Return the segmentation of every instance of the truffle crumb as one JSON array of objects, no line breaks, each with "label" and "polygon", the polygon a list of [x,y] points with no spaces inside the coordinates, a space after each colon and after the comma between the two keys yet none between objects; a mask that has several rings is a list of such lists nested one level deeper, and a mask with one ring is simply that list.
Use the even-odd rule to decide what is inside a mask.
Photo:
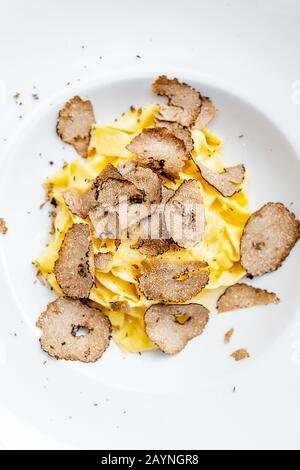
[{"label": "truffle crumb", "polygon": [[250,358],[250,355],[246,349],[239,349],[231,354],[231,357],[237,362]]},{"label": "truffle crumb", "polygon": [[225,344],[229,344],[230,343],[232,338],[234,334],[234,330],[235,331],[233,328],[226,332],[226,333],[224,337],[224,340]]},{"label": "truffle crumb", "polygon": [[0,233],[4,235],[6,234],[8,230],[5,220],[2,218],[0,218]]}]

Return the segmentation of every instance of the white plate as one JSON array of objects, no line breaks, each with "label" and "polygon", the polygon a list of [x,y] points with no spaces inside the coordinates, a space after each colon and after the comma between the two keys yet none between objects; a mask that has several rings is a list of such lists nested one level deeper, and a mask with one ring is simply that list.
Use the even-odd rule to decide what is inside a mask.
[{"label": "white plate", "polygon": [[[297,441],[293,431],[290,405],[285,404],[287,399],[294,400],[300,387],[288,391],[285,384],[295,386],[299,361],[299,274],[298,267],[300,246],[296,247],[282,269],[272,275],[253,281],[253,285],[276,291],[282,300],[281,305],[218,316],[214,313],[204,335],[192,341],[182,353],[175,357],[166,357],[157,352],[140,355],[125,355],[113,343],[100,361],[93,365],[73,364],[54,361],[40,351],[35,321],[53,295],[46,288],[35,282],[35,272],[31,262],[46,243],[49,224],[48,208],[38,209],[44,198],[42,184],[47,176],[75,157],[72,148],[62,145],[55,133],[57,112],[66,100],[76,94],[90,98],[94,105],[98,122],[107,123],[133,105],[157,101],[150,91],[151,81],[162,72],[178,76],[213,98],[220,112],[210,129],[224,139],[224,160],[229,164],[244,162],[250,175],[249,194],[254,209],[269,201],[282,201],[300,216],[299,187],[300,161],[286,133],[274,124],[272,114],[262,111],[262,106],[249,102],[247,90],[230,86],[225,80],[210,78],[188,68],[158,67],[143,66],[141,70],[116,72],[65,88],[41,103],[12,138],[0,171],[0,209],[9,226],[9,233],[1,242],[0,282],[2,295],[2,331],[0,335],[0,370],[5,386],[0,388],[0,405],[43,433],[59,441],[62,446],[105,448],[143,447],[170,448],[293,446]],[[247,347],[253,358],[237,365],[228,356],[238,347]],[[231,346],[223,345],[223,334],[233,326],[237,331]],[[281,430],[271,426],[276,413]],[[290,429],[288,438],[281,427],[288,425]]]}]

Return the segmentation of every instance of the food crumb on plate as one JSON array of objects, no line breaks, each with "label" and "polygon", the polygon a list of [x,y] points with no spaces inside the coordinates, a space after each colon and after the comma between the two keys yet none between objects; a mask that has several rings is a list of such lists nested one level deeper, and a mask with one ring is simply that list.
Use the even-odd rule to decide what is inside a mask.
[{"label": "food crumb on plate", "polygon": [[229,344],[234,334],[235,330],[233,328],[226,332],[226,333],[224,337],[224,340],[225,344]]},{"label": "food crumb on plate", "polygon": [[239,349],[231,354],[231,357],[237,362],[250,358],[250,356],[249,352],[245,349]]},{"label": "food crumb on plate", "polygon": [[4,219],[2,218],[0,218],[0,233],[4,235],[7,233],[8,229],[8,228]]}]

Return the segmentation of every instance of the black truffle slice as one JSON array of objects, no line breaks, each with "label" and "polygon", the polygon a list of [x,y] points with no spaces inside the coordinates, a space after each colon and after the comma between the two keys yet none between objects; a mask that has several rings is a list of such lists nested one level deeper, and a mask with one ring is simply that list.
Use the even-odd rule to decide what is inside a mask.
[{"label": "black truffle slice", "polygon": [[89,225],[84,224],[75,224],[70,228],[66,234],[61,248],[59,252],[59,257],[55,264],[54,272],[58,283],[65,295],[72,298],[79,299],[88,298],[94,281],[94,257]]},{"label": "black truffle slice", "polygon": [[113,254],[114,253],[110,252],[103,253],[100,252],[96,254],[94,260],[95,269],[102,270],[106,269],[113,259]]},{"label": "black truffle slice", "polygon": [[143,130],[142,133],[135,137],[127,147],[129,151],[137,155],[139,163],[149,167],[155,171],[171,178],[178,178],[180,172],[189,158],[190,160],[190,154],[187,150],[183,141],[179,139],[165,128],[152,128]]},{"label": "black truffle slice", "polygon": [[70,189],[65,191],[63,195],[65,203],[70,211],[75,215],[80,217],[84,219],[88,216],[89,212],[96,207],[97,203],[95,196],[95,190],[91,189],[92,190],[82,191],[75,188]]},{"label": "black truffle slice", "polygon": [[195,163],[199,170],[203,179],[206,181],[217,190],[225,197],[230,197],[242,190],[242,188],[236,185],[243,184],[245,173],[245,169],[244,165],[239,165],[232,167],[225,168],[224,172],[219,173],[211,170],[206,166],[202,164],[195,161]]},{"label": "black truffle slice", "polygon": [[160,203],[160,194],[162,186],[162,181],[157,174],[150,169],[134,165],[129,165],[123,168],[122,176],[145,194],[145,202],[149,204],[156,204]]},{"label": "black truffle slice", "polygon": [[202,98],[200,93],[190,86],[184,83],[182,83],[176,78],[170,79],[165,76],[161,76],[152,84],[152,89],[154,93],[160,96],[165,96],[170,100],[167,106],[161,106],[160,114],[158,115],[158,119],[169,121],[177,122],[183,126],[189,127],[194,124],[200,113],[202,104]]},{"label": "black truffle slice", "polygon": [[172,261],[160,259],[152,259],[144,261],[142,274],[139,279],[139,286],[140,290],[145,296],[149,300],[165,302],[186,302],[191,300],[194,296],[198,295],[207,284],[209,280],[209,271],[207,263],[199,261],[184,262],[178,261]]},{"label": "black truffle slice", "polygon": [[[42,335],[40,339],[40,343],[43,350],[53,357],[60,359],[75,361],[80,361],[85,363],[94,362],[101,357],[109,344],[111,331],[110,322],[98,309],[91,308],[80,301],[67,298],[61,298],[49,304],[46,311],[42,313],[37,323],[37,327],[42,330]],[[77,335],[77,334],[81,328],[87,330],[87,334]]]},{"label": "black truffle slice", "polygon": [[211,99],[207,97],[203,97],[202,100],[202,104],[201,111],[194,125],[195,128],[202,130],[207,127],[208,124],[212,121],[215,116],[217,112],[217,110],[214,105]]},{"label": "black truffle slice", "polygon": [[274,304],[278,304],[280,301],[275,293],[271,293],[261,289],[255,288],[249,285],[243,284],[237,284],[226,289],[225,293],[220,297],[217,303],[217,309],[219,313],[229,312],[234,310],[246,308],[250,308],[254,306],[263,305]]},{"label": "black truffle slice", "polygon": [[67,206],[73,214],[84,219],[89,215],[89,212],[96,208],[99,203],[99,194],[103,184],[110,182],[108,185],[111,186],[111,179],[118,182],[112,193],[112,197],[116,192],[117,194],[116,198],[118,198],[120,193],[120,183],[123,179],[122,176],[114,166],[110,164],[108,164],[96,179],[92,183],[91,188],[85,191],[73,188],[64,192],[64,199]]},{"label": "black truffle slice", "polygon": [[80,97],[76,96],[68,101],[63,109],[59,113],[57,125],[57,133],[63,141],[73,146],[78,153],[83,157],[87,157],[92,126],[95,122],[95,118],[92,104],[89,100],[83,101]]},{"label": "black truffle slice", "polygon": [[173,355],[179,353],[191,339],[202,334],[209,320],[209,311],[201,305],[196,304],[180,305],[173,305],[157,304],[149,308],[145,315],[145,326],[146,332],[149,337],[164,353]]},{"label": "black truffle slice", "polygon": [[241,241],[241,264],[250,276],[260,276],[277,270],[288,256],[300,237],[300,224],[295,215],[291,212],[281,203],[268,203],[250,217],[245,227]]},{"label": "black truffle slice", "polygon": [[192,152],[194,148],[194,145],[190,130],[186,127],[181,126],[181,125],[176,122],[157,120],[156,122],[156,126],[160,128],[165,128],[179,139],[183,141],[188,152]]},{"label": "black truffle slice", "polygon": [[181,185],[166,205],[165,212],[165,221],[167,230],[170,237],[178,245],[183,248],[194,246],[203,240],[205,227],[205,214],[204,203],[201,191],[202,188],[200,183],[195,180],[186,180]]}]

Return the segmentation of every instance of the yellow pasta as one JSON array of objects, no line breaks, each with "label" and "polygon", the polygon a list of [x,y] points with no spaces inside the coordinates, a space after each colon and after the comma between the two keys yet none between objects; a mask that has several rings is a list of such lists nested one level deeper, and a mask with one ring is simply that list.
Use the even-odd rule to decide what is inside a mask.
[{"label": "yellow pasta", "polygon": [[[57,204],[57,213],[54,225],[54,232],[48,245],[35,262],[36,266],[60,297],[62,294],[53,271],[64,236],[73,223],[86,222],[71,214],[64,202],[63,193],[66,189],[75,188],[85,190],[89,188],[93,179],[99,174],[108,163],[118,166],[133,156],[125,147],[142,129],[153,126],[158,105],[148,105],[137,110],[132,109],[108,126],[93,126],[88,159],[78,159],[64,166],[60,171],[46,180],[46,188],[50,198],[54,198]],[[226,198],[202,179],[195,165],[189,161],[176,184],[179,185],[184,179],[195,178],[202,182],[206,215],[206,227],[204,241],[193,248],[170,251],[163,254],[162,258],[176,260],[204,260],[208,262],[211,274],[209,284],[192,302],[200,303],[211,309],[223,288],[234,284],[244,277],[245,273],[240,264],[240,240],[245,225],[251,214],[244,184],[242,191],[230,198]],[[138,250],[132,249],[132,240],[123,240],[116,252],[114,240],[103,241],[93,239],[95,252],[115,251],[113,260],[104,271],[95,270],[95,284],[90,294],[90,300],[97,304],[110,319],[113,327],[113,339],[124,350],[130,352],[139,352],[155,349],[155,345],[150,341],[145,332],[143,319],[145,311],[152,303],[139,293],[137,278],[141,271],[141,265],[145,257]],[[193,157],[215,171],[221,171],[225,168],[221,157],[222,141],[206,130],[192,129],[194,144]],[[130,307],[130,313],[112,311],[110,303],[117,301],[127,301]],[[178,187],[170,182],[169,187]]]}]

